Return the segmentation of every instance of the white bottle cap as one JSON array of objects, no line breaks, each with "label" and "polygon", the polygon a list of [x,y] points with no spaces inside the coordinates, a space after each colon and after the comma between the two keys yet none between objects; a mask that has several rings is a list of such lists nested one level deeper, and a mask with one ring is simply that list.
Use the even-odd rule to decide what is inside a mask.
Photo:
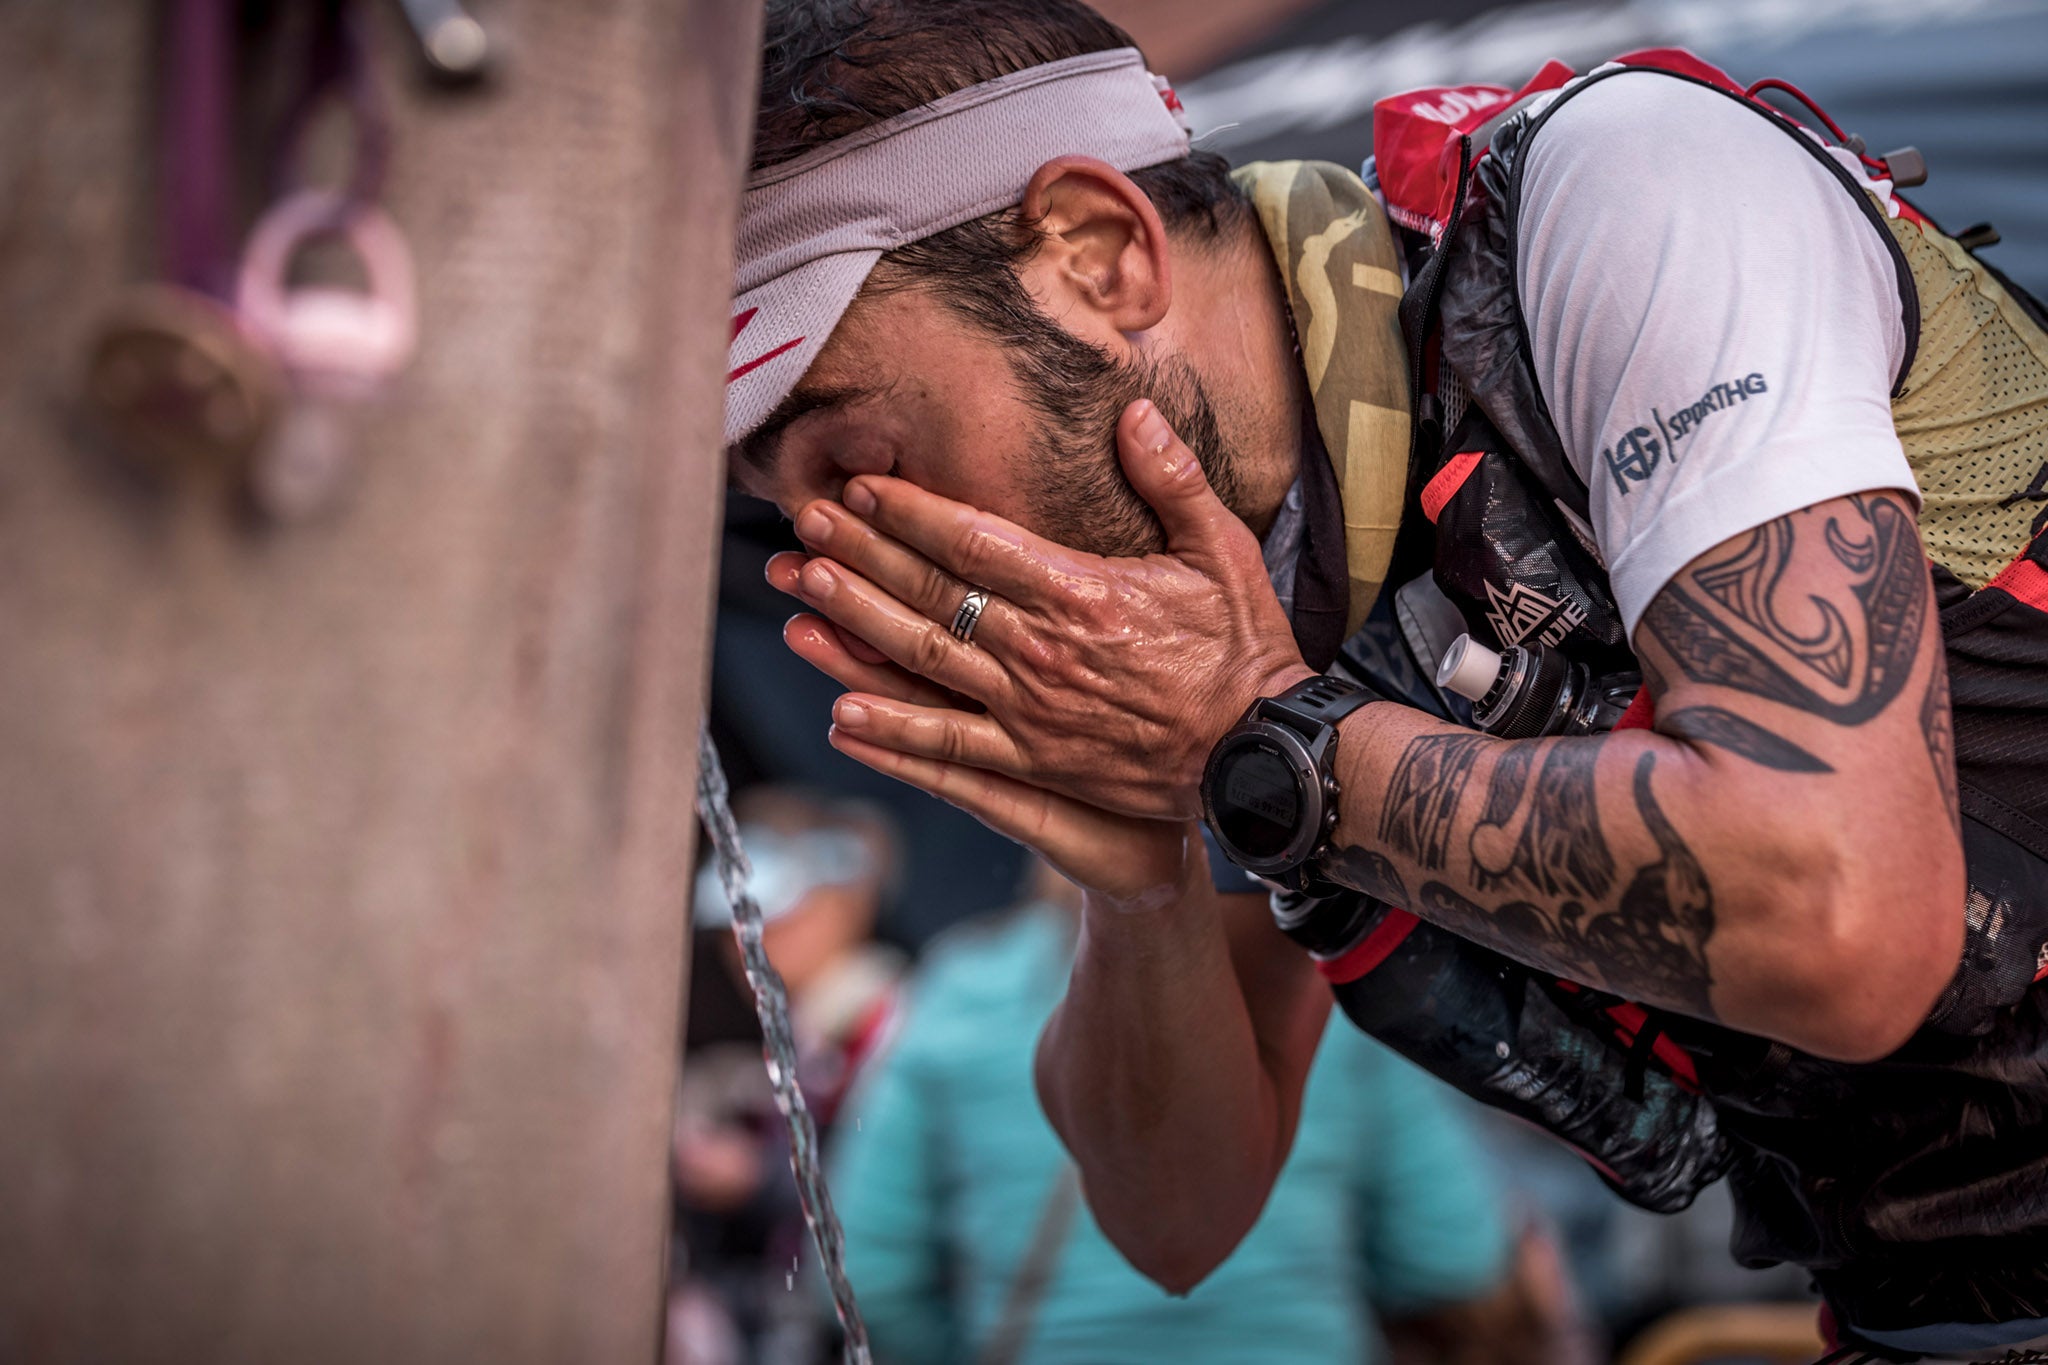
[{"label": "white bottle cap", "polygon": [[1468,635],[1460,635],[1447,649],[1438,667],[1436,680],[1439,687],[1474,701],[1482,699],[1497,680],[1503,662],[1500,654],[1475,641]]}]

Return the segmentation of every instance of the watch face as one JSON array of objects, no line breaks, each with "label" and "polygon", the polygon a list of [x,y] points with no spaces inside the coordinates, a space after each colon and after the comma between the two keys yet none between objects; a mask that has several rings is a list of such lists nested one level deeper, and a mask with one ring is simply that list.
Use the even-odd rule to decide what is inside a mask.
[{"label": "watch face", "polygon": [[1301,827],[1302,797],[1295,767],[1277,747],[1255,739],[1229,751],[1221,758],[1216,786],[1215,815],[1218,837],[1246,857],[1257,860],[1278,858],[1285,853]]}]

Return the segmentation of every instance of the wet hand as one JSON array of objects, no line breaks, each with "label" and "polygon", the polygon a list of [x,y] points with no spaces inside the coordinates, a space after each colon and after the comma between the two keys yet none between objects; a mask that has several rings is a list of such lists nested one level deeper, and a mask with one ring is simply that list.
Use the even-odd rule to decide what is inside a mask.
[{"label": "wet hand", "polygon": [[[1268,581],[1255,538],[1211,491],[1197,461],[1149,402],[1138,402],[1119,421],[1118,446],[1126,475],[1163,522],[1166,549],[1141,558],[1111,559],[1067,549],[1003,520],[897,480],[864,475],[846,486],[843,505],[816,501],[798,514],[797,531],[814,556],[778,555],[768,577],[821,614],[794,620],[786,634],[799,653],[853,689],[834,707],[835,743],[975,770],[1108,812],[1137,817],[1188,819],[1198,814],[1198,780],[1210,747],[1253,700],[1309,676]],[[948,629],[971,584],[991,595],[969,644]]]},{"label": "wet hand", "polygon": [[[1065,875],[1118,911],[1166,910],[1179,901],[1192,880],[1207,877],[1206,852],[1195,824],[1119,815],[991,771],[890,749],[856,737],[852,731],[835,726],[829,734],[832,747],[874,769],[950,803],[1004,836],[1031,848]],[[868,695],[938,709],[974,705],[894,665],[863,641],[816,617],[798,616],[785,627],[785,639],[796,653],[845,685]],[[786,564],[778,576],[788,578],[797,568]]]},{"label": "wet hand", "polygon": [[1000,834],[1030,848],[1067,877],[1119,912],[1168,912],[1182,900],[1190,886],[1208,877],[1206,848],[1194,822],[1147,819],[1117,814],[994,772],[889,749],[865,741],[836,726],[830,734],[833,747],[877,771],[912,785],[961,809]]}]

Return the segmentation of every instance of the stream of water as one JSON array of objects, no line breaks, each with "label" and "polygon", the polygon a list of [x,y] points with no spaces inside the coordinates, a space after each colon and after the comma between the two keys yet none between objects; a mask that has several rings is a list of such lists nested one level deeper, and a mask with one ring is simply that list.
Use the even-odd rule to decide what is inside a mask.
[{"label": "stream of water", "polygon": [[784,983],[764,952],[762,910],[747,888],[752,874],[729,803],[729,787],[709,732],[700,731],[700,770],[697,799],[699,816],[711,841],[719,877],[733,911],[733,930],[741,951],[765,1039],[764,1058],[775,1101],[785,1119],[791,1142],[791,1158],[803,1210],[845,1335],[845,1365],[872,1365],[865,1327],[844,1268],[843,1233],[832,1205],[823,1170],[817,1127],[798,1082],[795,1044]]}]

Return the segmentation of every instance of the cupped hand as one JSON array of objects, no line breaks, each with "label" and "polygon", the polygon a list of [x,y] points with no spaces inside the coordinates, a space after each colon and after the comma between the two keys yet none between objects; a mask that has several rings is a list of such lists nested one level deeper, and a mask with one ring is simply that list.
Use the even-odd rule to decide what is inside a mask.
[{"label": "cupped hand", "polygon": [[833,747],[862,763],[949,802],[997,832],[1035,851],[1058,871],[1115,909],[1134,912],[1168,910],[1181,899],[1191,882],[1206,875],[1206,850],[1195,825],[1188,821],[1167,821],[1119,815],[996,773],[884,748],[853,736],[835,724],[829,736]]},{"label": "cupped hand", "polygon": [[[797,651],[853,689],[834,706],[835,743],[867,762],[876,750],[975,771],[1108,813],[1182,821],[1199,814],[1198,781],[1210,747],[1253,700],[1309,676],[1266,575],[1256,539],[1212,492],[1198,462],[1148,401],[1128,408],[1118,426],[1119,457],[1134,488],[1158,514],[1167,536],[1163,552],[1138,558],[1106,558],[1068,549],[1003,520],[893,478],[865,476],[848,483],[842,504],[816,501],[800,511],[796,530],[814,557],[783,555],[770,563],[769,580],[824,616],[792,621],[789,636]],[[969,644],[953,638],[948,627],[972,583],[991,595]]]},{"label": "cupped hand", "polygon": [[[1206,875],[1206,853],[1192,824],[1118,815],[986,770],[895,751],[861,739],[835,725],[828,736],[832,746],[859,762],[953,804],[998,833],[1032,849],[1070,879],[1120,910],[1143,910],[1173,904],[1190,878]],[[785,640],[797,654],[844,685],[872,696],[940,709],[960,703],[958,698],[890,663],[868,646],[816,617],[797,616],[785,628]]]}]

